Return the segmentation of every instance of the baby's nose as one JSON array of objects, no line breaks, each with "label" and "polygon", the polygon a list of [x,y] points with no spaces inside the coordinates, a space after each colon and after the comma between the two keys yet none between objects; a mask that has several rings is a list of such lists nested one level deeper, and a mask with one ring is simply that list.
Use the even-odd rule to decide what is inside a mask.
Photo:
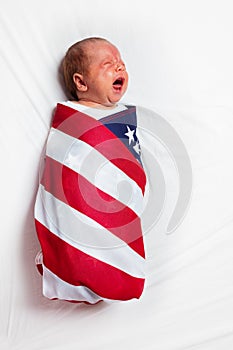
[{"label": "baby's nose", "polygon": [[122,62],[118,62],[116,65],[116,71],[120,71],[125,70],[125,67],[123,63]]}]

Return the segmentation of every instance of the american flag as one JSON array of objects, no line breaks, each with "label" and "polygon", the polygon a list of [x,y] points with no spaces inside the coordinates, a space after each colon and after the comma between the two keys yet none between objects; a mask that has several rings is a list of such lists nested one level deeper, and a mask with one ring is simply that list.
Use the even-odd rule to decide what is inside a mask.
[{"label": "american flag", "polygon": [[35,203],[35,221],[38,238],[41,246],[41,250],[36,259],[37,265],[43,276],[43,295],[51,299],[59,299],[93,304],[101,300],[128,300],[140,297],[143,291],[145,279],[144,274],[145,253],[140,218],[142,211],[146,177],[141,162],[139,141],[136,135],[137,124],[136,107],[132,106],[124,106],[123,110],[97,119],[86,110],[81,112],[64,104],[59,103],[54,114],[52,125],[47,142],[44,168]]}]

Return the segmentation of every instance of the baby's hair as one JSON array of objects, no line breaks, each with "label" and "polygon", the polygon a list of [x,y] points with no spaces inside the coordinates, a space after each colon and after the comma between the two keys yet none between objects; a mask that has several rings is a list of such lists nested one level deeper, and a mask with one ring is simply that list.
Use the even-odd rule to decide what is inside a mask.
[{"label": "baby's hair", "polygon": [[76,100],[78,99],[76,91],[76,87],[73,78],[74,73],[84,74],[88,73],[88,68],[90,63],[90,59],[87,48],[89,44],[98,42],[99,41],[104,41],[108,42],[106,39],[98,37],[89,37],[77,42],[70,47],[66,53],[62,63],[62,70],[64,81],[64,83],[68,93]]}]

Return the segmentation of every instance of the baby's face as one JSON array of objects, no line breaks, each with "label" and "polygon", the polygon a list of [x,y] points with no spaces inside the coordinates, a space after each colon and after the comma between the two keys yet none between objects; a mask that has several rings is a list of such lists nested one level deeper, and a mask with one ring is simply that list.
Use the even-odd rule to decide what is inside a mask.
[{"label": "baby's face", "polygon": [[127,88],[128,82],[128,74],[126,70],[125,65],[121,58],[120,54],[116,47],[108,42],[103,41],[99,41],[93,45],[90,45],[89,49],[89,53],[91,60],[91,62],[88,68],[88,73],[84,76],[84,80],[88,88],[85,94],[85,99],[106,106],[114,106],[121,98],[124,94]]}]

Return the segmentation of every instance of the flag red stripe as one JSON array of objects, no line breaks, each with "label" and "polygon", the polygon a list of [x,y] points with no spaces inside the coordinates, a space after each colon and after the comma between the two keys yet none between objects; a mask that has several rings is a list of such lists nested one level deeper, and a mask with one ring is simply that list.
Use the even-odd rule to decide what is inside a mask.
[{"label": "flag red stripe", "polygon": [[47,192],[49,192],[54,196],[68,205],[91,218],[107,229],[122,240],[143,257],[145,257],[144,247],[141,227],[140,218],[129,208],[106,193],[97,188],[81,175],[69,168],[51,158],[47,157],[46,160],[46,164],[42,180],[42,184]]},{"label": "flag red stripe", "polygon": [[87,143],[91,146],[94,147],[110,161],[121,169],[125,173],[129,176],[138,184],[144,194],[146,179],[145,172],[139,163],[120,139],[99,121],[83,113],[66,106],[58,104],[54,117],[52,125],[53,127],[58,129],[71,136],[81,140]]},{"label": "flag red stripe", "polygon": [[81,251],[65,242],[53,234],[44,226],[36,220],[36,225],[38,236],[43,252],[43,262],[46,267],[63,280],[73,285],[83,285],[89,288],[97,294],[104,298],[119,300],[128,300],[134,298],[139,298],[143,290],[144,284],[144,279],[131,276],[128,274]]}]

